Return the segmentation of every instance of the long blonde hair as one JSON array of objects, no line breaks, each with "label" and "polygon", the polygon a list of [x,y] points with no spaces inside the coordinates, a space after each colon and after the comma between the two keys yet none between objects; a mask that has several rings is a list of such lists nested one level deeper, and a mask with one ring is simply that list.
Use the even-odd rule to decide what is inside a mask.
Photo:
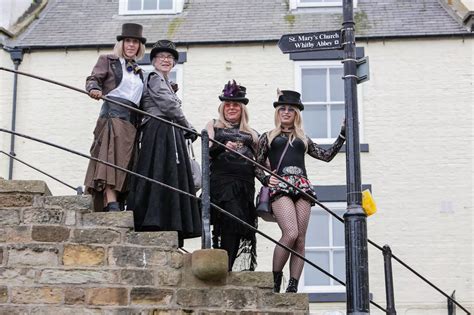
[{"label": "long blonde hair", "polygon": [[[241,114],[239,126],[239,130],[251,134],[254,143],[258,143],[258,136],[256,132],[250,127],[249,122],[249,116],[248,111],[246,107],[247,106],[240,102],[232,102],[239,105],[241,109]],[[224,103],[228,102],[230,101],[223,101],[218,108],[219,117],[215,124],[216,127],[221,128],[231,128],[232,124],[225,119],[224,112]]]},{"label": "long blonde hair", "polygon": [[[119,42],[118,40],[114,47],[113,52],[116,56],[126,59],[128,58],[125,56],[123,47],[124,43],[123,40],[120,40]],[[136,61],[142,59],[145,54],[145,49],[146,51],[145,45],[141,42],[139,42],[139,48],[135,57],[135,59]]]},{"label": "long blonde hair", "polygon": [[[303,129],[303,122],[301,112],[298,108],[293,106],[295,110],[295,114],[294,127],[291,132],[289,136],[290,145],[292,145],[293,141],[297,138],[303,141],[306,149],[307,149],[307,139]],[[271,145],[272,141],[278,136],[282,133],[281,126],[281,121],[279,113],[280,108],[284,107],[284,105],[280,105],[275,108],[274,120],[275,128],[267,133],[268,145]]]}]

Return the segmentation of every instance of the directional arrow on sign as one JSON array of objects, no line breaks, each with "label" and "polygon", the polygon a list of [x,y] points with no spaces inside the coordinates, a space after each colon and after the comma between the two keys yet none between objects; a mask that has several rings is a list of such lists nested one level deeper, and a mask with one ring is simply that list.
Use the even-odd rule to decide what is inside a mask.
[{"label": "directional arrow on sign", "polygon": [[340,30],[334,30],[336,31],[315,32],[311,33],[289,34],[283,35],[280,39],[278,43],[279,47],[283,53],[301,52],[310,51],[320,50],[335,49],[342,49],[342,35]]}]

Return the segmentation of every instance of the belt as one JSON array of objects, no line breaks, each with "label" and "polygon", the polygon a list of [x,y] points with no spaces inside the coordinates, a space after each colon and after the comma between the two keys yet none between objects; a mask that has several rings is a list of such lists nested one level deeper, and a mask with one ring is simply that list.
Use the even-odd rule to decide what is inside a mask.
[{"label": "belt", "polygon": [[[137,113],[130,110],[119,105],[114,104],[108,101],[104,101],[100,111],[99,118],[117,118],[128,121],[134,125],[137,121]],[[137,105],[132,102],[128,100],[115,97],[108,97],[111,99],[132,107],[137,108]]]},{"label": "belt", "polygon": [[304,172],[302,168],[295,166],[287,166],[282,169],[282,173],[285,175],[294,175],[303,176],[304,174]]}]

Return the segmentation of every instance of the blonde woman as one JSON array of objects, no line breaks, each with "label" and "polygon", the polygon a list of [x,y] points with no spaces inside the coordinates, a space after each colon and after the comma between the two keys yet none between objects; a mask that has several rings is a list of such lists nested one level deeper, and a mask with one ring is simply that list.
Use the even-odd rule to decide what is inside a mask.
[{"label": "blonde woman", "polygon": [[[256,226],[257,219],[254,202],[255,190],[254,176],[254,165],[236,154],[231,152],[220,146],[211,143],[210,152],[210,164],[211,174],[210,179],[211,201],[252,226]],[[221,102],[218,109],[219,119],[211,120],[206,127],[210,137],[224,144],[227,148],[235,150],[249,158],[254,160],[258,135],[248,124],[248,113],[246,107],[249,101],[246,97],[246,87],[237,84],[234,80],[225,85],[219,98]],[[216,210],[211,208],[211,222],[213,226],[213,247],[223,249],[228,252],[229,260],[228,270],[231,271],[237,258],[239,263],[234,265],[237,270],[254,270],[256,266],[256,244],[255,233]]]},{"label": "blonde woman", "polygon": [[[328,162],[332,160],[339,151],[345,140],[344,127],[333,145],[328,149],[321,148],[305,135],[302,124],[301,112],[304,108],[298,92],[287,90],[279,92],[279,100],[273,103],[275,110],[275,129],[265,133],[259,138],[257,157],[257,163],[265,165],[268,158],[271,170],[311,196],[317,197],[307,176],[305,165],[305,154],[308,153],[311,157]],[[266,175],[261,169],[256,168],[256,175],[263,185],[270,187],[270,199],[274,216],[282,232],[282,238],[278,241],[304,256],[306,232],[310,217],[311,207],[314,203],[295,189],[273,176]],[[274,292],[279,292],[282,279],[282,271],[290,255],[288,251],[277,245],[274,250],[273,259]],[[286,292],[297,292],[299,279],[305,262],[296,256],[291,255],[290,262],[290,279]],[[275,169],[281,160],[279,168]]]},{"label": "blonde woman", "polygon": [[[122,34],[117,36],[117,42],[114,48],[114,53],[100,56],[90,75],[86,80],[86,88],[91,98],[100,99],[103,95],[130,106],[137,107],[141,99],[143,87],[143,73],[135,62],[144,56],[146,39],[142,35],[142,25],[126,22],[122,27]],[[123,168],[129,168],[135,141],[137,119],[135,114],[127,109],[105,101],[102,106],[94,131],[94,141],[91,148],[91,156],[117,165]],[[93,195],[95,211],[120,211],[123,207],[126,189],[126,173],[91,160],[86,173],[85,184],[87,191]]]}]

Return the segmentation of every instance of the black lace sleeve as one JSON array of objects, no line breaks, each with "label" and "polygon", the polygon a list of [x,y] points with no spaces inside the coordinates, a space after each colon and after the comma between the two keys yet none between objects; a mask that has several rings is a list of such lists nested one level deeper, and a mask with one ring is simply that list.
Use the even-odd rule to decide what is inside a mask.
[{"label": "black lace sleeve", "polygon": [[[258,143],[256,159],[256,162],[265,167],[269,149],[268,143],[268,139],[266,133],[263,133],[260,137]],[[270,177],[266,175],[264,171],[260,168],[259,167],[255,167],[255,175],[258,180],[264,185],[268,185],[268,181]]]},{"label": "black lace sleeve", "polygon": [[315,143],[308,137],[307,136],[308,144],[308,154],[312,157],[326,162],[330,162],[336,155],[340,150],[345,141],[345,139],[343,136],[339,135],[335,142],[334,142],[330,148],[326,149],[323,148],[319,146]]}]

